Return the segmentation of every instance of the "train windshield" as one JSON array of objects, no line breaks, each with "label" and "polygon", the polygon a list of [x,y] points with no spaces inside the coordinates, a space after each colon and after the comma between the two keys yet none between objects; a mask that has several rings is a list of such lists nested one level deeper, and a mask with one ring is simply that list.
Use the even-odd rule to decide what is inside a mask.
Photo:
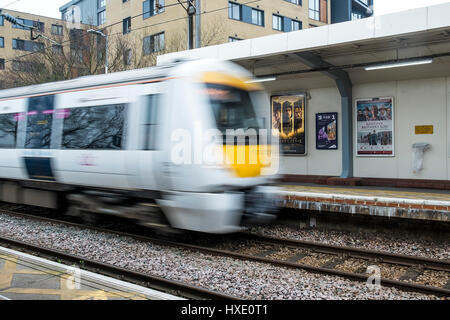
[{"label": "train windshield", "polygon": [[217,128],[225,135],[227,129],[237,130],[242,128],[245,132],[249,129],[254,129],[257,131],[263,128],[262,119],[257,117],[255,110],[255,103],[257,96],[262,93],[259,91],[248,91],[229,86],[214,84],[206,84],[206,88],[213,111],[217,125]]}]

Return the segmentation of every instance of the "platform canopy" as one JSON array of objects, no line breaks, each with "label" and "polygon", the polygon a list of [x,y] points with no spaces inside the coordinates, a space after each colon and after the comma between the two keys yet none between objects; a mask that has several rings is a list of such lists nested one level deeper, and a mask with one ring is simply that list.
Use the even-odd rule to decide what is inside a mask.
[{"label": "platform canopy", "polygon": [[[450,3],[352,21],[240,41],[186,51],[171,53],[157,57],[159,65],[178,59],[213,58],[231,60],[240,64],[252,71],[257,76],[277,76],[278,81],[295,78],[299,86],[306,88],[322,87],[327,84],[334,85],[334,81],[321,72],[314,72],[315,68],[302,62],[296,53],[309,52],[325,61],[332,67],[347,71],[353,84],[368,82],[377,82],[385,79],[399,80],[449,75],[449,65],[441,65],[450,63]],[[386,69],[373,72],[366,72],[363,66],[397,59],[433,57],[434,64],[404,68]]]}]

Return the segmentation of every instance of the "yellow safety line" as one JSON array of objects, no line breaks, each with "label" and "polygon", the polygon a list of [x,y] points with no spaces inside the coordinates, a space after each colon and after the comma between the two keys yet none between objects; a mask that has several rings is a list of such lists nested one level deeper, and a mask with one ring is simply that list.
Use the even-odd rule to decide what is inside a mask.
[{"label": "yellow safety line", "polygon": [[18,258],[16,256],[16,259],[10,260],[3,259],[5,260],[4,266],[0,272],[0,289],[5,288],[7,288],[11,286],[12,279],[14,273],[10,271],[12,271],[16,269],[17,263]]}]

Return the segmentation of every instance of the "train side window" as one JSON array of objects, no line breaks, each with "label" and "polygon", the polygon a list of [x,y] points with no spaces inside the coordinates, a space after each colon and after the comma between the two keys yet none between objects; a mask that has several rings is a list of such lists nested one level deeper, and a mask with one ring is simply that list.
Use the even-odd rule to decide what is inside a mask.
[{"label": "train side window", "polygon": [[144,150],[157,150],[156,140],[157,141],[156,133],[157,135],[158,116],[157,112],[160,94],[153,94],[146,97],[147,100],[146,105],[146,116],[144,126],[144,132],[145,136],[144,143]]},{"label": "train side window", "polygon": [[41,96],[29,98],[28,103],[27,122],[25,146],[25,149],[49,149],[50,145],[54,107],[54,95],[49,95],[47,96]]},{"label": "train side window", "polygon": [[20,115],[16,113],[11,113],[7,114],[0,114],[0,149],[11,149],[16,148],[17,132],[18,123]]},{"label": "train side window", "polygon": [[123,149],[125,122],[125,117],[127,105],[123,104],[116,104],[113,105],[85,107],[57,110],[59,115],[64,118],[63,125],[63,133],[61,149],[88,149],[111,150],[119,150]]}]

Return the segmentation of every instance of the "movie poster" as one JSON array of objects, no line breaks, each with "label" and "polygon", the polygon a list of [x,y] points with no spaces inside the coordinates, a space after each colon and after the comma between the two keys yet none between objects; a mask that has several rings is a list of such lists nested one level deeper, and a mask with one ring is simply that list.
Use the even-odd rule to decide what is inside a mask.
[{"label": "movie poster", "polygon": [[323,150],[335,150],[338,148],[337,127],[337,113],[336,112],[332,113],[316,113],[316,149]]},{"label": "movie poster", "polygon": [[278,131],[280,139],[280,148],[284,154],[301,155],[306,154],[305,125],[305,99],[304,95],[286,95],[282,96],[272,96],[271,100],[272,108],[272,128]]},{"label": "movie poster", "polygon": [[394,147],[393,143],[394,139],[394,120],[393,97],[387,97],[385,98],[362,99],[356,101],[356,112],[357,128],[356,132],[357,136],[357,156],[394,156]]}]

